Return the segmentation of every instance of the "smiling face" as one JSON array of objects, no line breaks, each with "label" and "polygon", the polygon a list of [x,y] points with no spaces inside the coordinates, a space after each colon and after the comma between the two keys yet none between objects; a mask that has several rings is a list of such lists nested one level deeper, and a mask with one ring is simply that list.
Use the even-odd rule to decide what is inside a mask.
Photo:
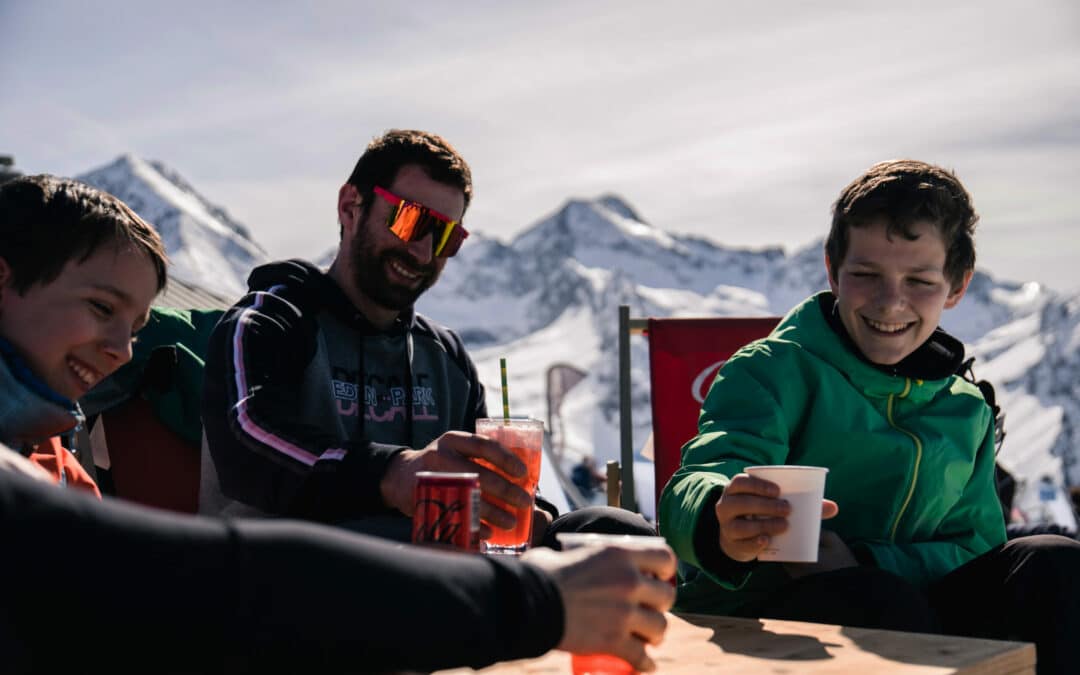
[{"label": "smiling face", "polygon": [[13,288],[9,264],[0,257],[0,334],[10,342],[38,377],[57,393],[74,400],[82,396],[95,384],[132,359],[132,335],[146,322],[151,302],[158,292],[157,270],[145,252],[127,245],[105,244],[84,261],[70,260],[56,279],[46,284],[35,284],[21,295]]},{"label": "smiling face", "polygon": [[928,339],[938,325],[943,310],[955,306],[962,297],[972,276],[971,269],[965,273],[962,283],[954,289],[945,277],[946,248],[938,229],[930,222],[919,222],[908,228],[916,237],[913,241],[899,235],[889,238],[885,222],[879,221],[868,225],[850,228],[847,252],[838,268],[826,257],[831,289],[837,298],[839,315],[849,335],[866,358],[875,364],[894,365],[912,353]]},{"label": "smiling face", "polygon": [[[387,201],[376,197],[368,206],[364,220],[359,220],[366,210],[356,204],[359,194],[354,186],[346,184],[339,193],[338,215],[343,227],[341,249],[331,273],[350,298],[373,324],[385,327],[402,311],[412,306],[418,297],[436,282],[448,258],[434,256],[432,252],[432,234],[412,242],[403,242],[386,225],[393,208]],[[460,222],[466,206],[462,189],[433,180],[424,169],[417,165],[405,165],[397,173],[391,185],[382,187],[402,198],[420,203]]]}]

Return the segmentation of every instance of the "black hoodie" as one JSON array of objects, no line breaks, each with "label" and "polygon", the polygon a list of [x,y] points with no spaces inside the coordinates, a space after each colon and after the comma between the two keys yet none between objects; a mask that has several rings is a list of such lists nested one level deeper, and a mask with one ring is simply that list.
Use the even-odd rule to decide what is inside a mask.
[{"label": "black hoodie", "polygon": [[476,418],[487,416],[482,385],[458,335],[409,309],[386,332],[375,329],[348,299],[335,281],[310,263],[294,260],[259,266],[249,277],[249,293],[224,315],[211,336],[207,354],[202,412],[204,432],[200,512],[211,514],[275,514],[332,522],[385,512],[378,485],[391,458],[405,448],[422,448],[448,430],[474,431]]}]

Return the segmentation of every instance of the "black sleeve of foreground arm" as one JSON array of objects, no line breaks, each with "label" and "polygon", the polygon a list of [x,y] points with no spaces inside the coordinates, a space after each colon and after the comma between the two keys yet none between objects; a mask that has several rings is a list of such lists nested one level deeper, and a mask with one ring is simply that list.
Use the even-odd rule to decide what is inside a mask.
[{"label": "black sleeve of foreground arm", "polygon": [[0,577],[4,584],[0,613],[0,646],[4,673],[93,671],[128,672],[351,672],[481,666],[500,660],[540,654],[556,645],[563,631],[562,602],[551,579],[533,566],[472,555],[430,551],[369,538],[313,524],[288,521],[226,521],[168,514],[111,500],[104,501],[0,471]]}]

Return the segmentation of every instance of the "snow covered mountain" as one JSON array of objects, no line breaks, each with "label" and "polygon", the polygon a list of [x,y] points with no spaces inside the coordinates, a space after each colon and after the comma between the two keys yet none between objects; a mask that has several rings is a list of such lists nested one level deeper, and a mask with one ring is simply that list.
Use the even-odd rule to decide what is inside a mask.
[{"label": "snow covered mountain", "polygon": [[[621,199],[610,195],[591,200],[572,200],[507,243],[475,233],[446,268],[439,283],[421,298],[417,309],[457,330],[468,344],[488,390],[489,410],[500,410],[498,357],[508,358],[511,412],[546,419],[545,374],[552,363],[570,364],[589,374],[563,400],[560,433],[570,463],[590,454],[601,463],[619,457],[617,343],[618,306],[626,303],[635,317],[781,315],[813,292],[827,287],[821,242],[789,254],[779,247],[752,250],[729,248],[703,238],[676,235],[652,226]],[[976,359],[976,374],[993,382],[1006,413],[1007,437],[999,460],[1030,488],[1017,499],[1028,510],[1038,506],[1037,482],[1046,474],[1057,484],[1080,484],[1080,296],[1062,297],[1034,283],[1006,282],[979,271],[960,306],[943,314],[944,326],[964,341]],[[124,156],[79,178],[118,195],[162,232],[177,277],[233,297],[243,292],[250,268],[267,261],[267,253],[223,209],[208,202],[172,170],[159,163]],[[634,446],[641,448],[651,431],[647,341],[632,338]],[[639,457],[634,470],[641,509],[651,514],[652,464]],[[317,262],[329,265],[332,253]],[[541,484],[554,478],[546,471]]]},{"label": "snow covered mountain", "polygon": [[207,201],[175,171],[159,162],[148,162],[130,155],[124,155],[107,165],[80,175],[78,179],[111,193],[123,200],[144,219],[154,225],[163,239],[171,261],[170,274],[228,297],[238,297],[246,291],[246,279],[251,268],[269,260],[267,253],[253,240],[249,231],[231,218],[224,209]]},{"label": "snow covered mountain", "polygon": [[[727,248],[700,238],[678,236],[652,227],[616,196],[587,201],[574,200],[506,244],[480,236],[473,237],[444,272],[442,280],[421,299],[417,309],[457,329],[470,345],[488,391],[490,410],[500,409],[498,357],[508,358],[511,407],[520,413],[545,418],[544,375],[551,363],[567,363],[590,373],[570,394],[562,406],[568,457],[595,456],[599,463],[618,457],[617,307],[629,304],[632,316],[779,316],[813,292],[827,287],[821,242],[789,255],[779,248],[752,250]],[[979,270],[962,304],[944,315],[944,326],[963,340],[977,358],[975,374],[994,383],[1007,413],[1008,437],[999,460],[1029,486],[1035,486],[1040,476],[1051,475],[1060,486],[1068,469],[1070,485],[1080,483],[1080,297],[1062,298],[1034,283],[1002,282]],[[651,429],[646,340],[632,339],[634,445],[640,449]],[[651,512],[651,466],[640,458],[635,470],[641,509]],[[1019,499],[1037,499],[1037,490],[1027,490]]]}]

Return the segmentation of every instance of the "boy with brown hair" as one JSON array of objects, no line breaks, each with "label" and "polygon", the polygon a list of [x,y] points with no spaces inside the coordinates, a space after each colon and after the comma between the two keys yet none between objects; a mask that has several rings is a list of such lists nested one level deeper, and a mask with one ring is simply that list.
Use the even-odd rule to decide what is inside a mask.
[{"label": "boy with brown hair", "polygon": [[146,321],[151,301],[165,285],[167,260],[164,245],[154,229],[117,198],[74,180],[40,175],[17,178],[0,189],[0,441],[18,450],[53,476],[57,482],[99,493],[93,480],[69,451],[61,445],[58,435],[72,430],[84,420],[76,401],[98,382],[130,360],[132,336]]},{"label": "boy with brown hair", "polygon": [[[922,162],[899,159],[875,165],[846,187],[836,203],[824,255],[831,290],[815,295],[791,311],[769,337],[744,347],[722,367],[702,407],[698,434],[683,447],[682,465],[665,488],[660,501],[660,529],[683,562],[677,607],[687,610],[1036,641],[1040,672],[1063,672],[1080,661],[1075,635],[1080,634],[1080,543],[1050,535],[1006,541],[1003,518],[994,487],[994,419],[977,387],[956,375],[963,360],[963,345],[937,326],[942,312],[960,302],[975,270],[974,228],[977,218],[968,193],[951,172]],[[763,563],[756,559],[773,536],[787,530],[790,507],[775,484],[744,474],[747,465],[808,464],[829,468],[818,563]]]}]

